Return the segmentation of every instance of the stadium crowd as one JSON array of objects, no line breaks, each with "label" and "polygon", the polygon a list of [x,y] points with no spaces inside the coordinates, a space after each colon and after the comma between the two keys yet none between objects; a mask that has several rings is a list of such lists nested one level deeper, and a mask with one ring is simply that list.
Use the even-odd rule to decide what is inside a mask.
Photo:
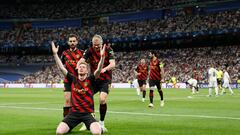
[{"label": "stadium crowd", "polygon": [[[25,0],[19,0],[14,2],[17,4],[9,3],[5,2],[5,3],[0,4],[0,18],[5,19],[11,19],[22,18],[20,19],[29,18],[45,18],[54,19],[71,18],[86,17],[112,13],[133,12],[149,9],[157,9],[168,8],[177,5],[185,4],[203,2],[207,0],[170,0],[172,1],[166,0],[123,0],[125,1],[119,0],[101,0],[83,1],[73,0],[70,2],[67,0],[57,1],[59,0],[53,0],[49,1],[45,0],[34,1],[30,2]],[[210,0],[213,1],[224,1],[222,0]],[[95,10],[99,8],[101,10]],[[39,11],[37,12],[31,12],[33,11]]]},{"label": "stadium crowd", "polygon": [[41,55],[10,55],[8,56],[4,55],[0,55],[0,64],[13,63],[22,64],[26,64],[41,63],[53,63],[54,61],[55,60],[51,57],[53,56]]},{"label": "stadium crowd", "polygon": [[[171,76],[176,76],[178,82],[186,82],[192,75],[196,73],[200,83],[206,83],[208,78],[207,77],[207,70],[210,66],[212,61],[217,69],[222,68],[229,67],[229,73],[233,82],[237,82],[236,81],[239,75],[240,65],[240,46],[227,46],[225,47],[214,47],[194,48],[178,49],[156,50],[159,58],[165,65],[165,70],[166,80],[170,80]],[[128,52],[116,53],[117,67],[114,73],[113,78],[113,82],[125,82],[128,80],[133,80],[134,78],[133,70],[142,57],[143,58],[147,59],[149,64],[149,59],[148,55],[149,51],[140,51],[136,52]]]},{"label": "stadium crowd", "polygon": [[[0,45],[1,52],[6,52],[17,47],[36,47],[49,47],[50,41],[55,40],[57,41],[59,45],[66,45],[67,36],[71,33],[77,33],[80,38],[80,44],[91,39],[94,34],[100,34],[105,39],[137,37],[141,36],[166,35],[170,33],[183,32],[208,31],[213,31],[219,29],[225,30],[230,29],[240,28],[240,10],[234,10],[217,12],[210,14],[192,14],[180,9],[175,9],[180,11],[177,11],[175,16],[173,16],[166,14],[163,18],[140,21],[118,22],[106,23],[99,23],[91,25],[85,25],[82,27],[44,28],[33,29],[30,24],[23,27],[17,28],[10,30],[0,30]],[[108,0],[105,1],[101,0],[88,1],[84,2],[74,1],[67,4],[57,3],[53,0],[46,3],[44,0],[40,0],[39,2],[28,4],[20,4],[16,5],[0,4],[0,17],[4,19],[15,18],[49,18],[54,19],[65,18],[72,18],[97,15],[102,15],[108,13],[118,14],[120,12],[134,12],[146,9],[158,9],[173,6],[176,4],[192,2],[194,0],[175,0],[171,1],[165,0],[145,0],[133,1],[129,0],[123,1],[118,0],[114,1]],[[172,76],[176,76],[179,82],[184,82],[190,77],[193,72],[199,73],[199,82],[207,82],[207,76],[206,71],[211,61],[215,61],[216,65],[227,66],[231,67],[230,74],[235,81],[237,77],[239,69],[239,47],[234,46],[232,47],[216,47],[180,49],[157,50],[160,59],[164,62],[167,76],[166,79],[170,79]],[[113,72],[113,82],[126,82],[134,78],[133,71],[135,66],[139,60],[139,58],[148,58],[147,51],[139,51],[135,52],[116,52],[116,62],[117,67]],[[31,82],[59,82],[63,77],[59,76],[57,68],[53,66],[25,77],[18,82],[26,82],[31,80]],[[16,62],[21,64],[28,63],[42,63],[40,62],[50,63],[54,62],[52,56],[28,56],[22,55],[6,56],[0,55],[0,64]],[[50,73],[56,73],[51,78]],[[30,12],[37,10],[40,12]],[[93,10],[97,8],[102,10]]]},{"label": "stadium crowd", "polygon": [[141,21],[119,22],[96,24],[92,26],[74,27],[69,27],[50,29],[42,29],[25,28],[10,30],[1,30],[0,35],[0,45],[6,47],[1,49],[6,49],[9,47],[16,47],[23,46],[27,47],[32,46],[49,46],[50,41],[57,40],[60,45],[65,45],[67,36],[71,33],[77,33],[80,37],[80,41],[84,42],[89,41],[94,34],[98,33],[102,35],[106,39],[122,39],[130,37],[149,36],[156,36],[163,35],[171,33],[180,32],[187,32],[202,31],[211,30],[213,31],[219,29],[227,31],[227,29],[232,28],[240,28],[240,10],[226,11],[216,13],[207,15],[187,15],[184,11],[180,10],[175,17],[167,17],[164,19],[156,19]]},{"label": "stadium crowd", "polygon": [[[207,71],[212,61],[215,65],[215,68],[219,69],[220,68],[222,69],[229,66],[229,73],[231,78],[233,82],[237,82],[236,81],[239,75],[240,67],[240,46],[222,46],[220,47],[209,47],[195,48],[175,49],[153,50],[157,52],[159,58],[164,64],[166,78],[164,79],[169,80],[173,76],[177,77],[178,82],[185,82],[195,73],[197,74],[200,83],[206,83],[208,78],[207,77]],[[149,57],[148,55],[150,50],[146,51],[126,52],[115,52],[116,58],[116,67],[113,71],[113,75],[112,82],[120,82],[125,83],[129,81],[134,79],[135,77],[133,70],[135,70],[136,66],[140,60],[142,58],[146,59],[149,64]],[[33,74],[26,76],[18,81],[16,82],[38,82],[36,83],[43,82],[60,82],[63,77],[60,72],[56,66],[50,66],[43,70]]]},{"label": "stadium crowd", "polygon": [[51,66],[48,66],[39,71],[35,73],[29,74],[31,75],[26,75],[25,77],[20,79],[15,82],[16,83],[61,83],[64,77],[61,73],[57,66],[55,65]]}]

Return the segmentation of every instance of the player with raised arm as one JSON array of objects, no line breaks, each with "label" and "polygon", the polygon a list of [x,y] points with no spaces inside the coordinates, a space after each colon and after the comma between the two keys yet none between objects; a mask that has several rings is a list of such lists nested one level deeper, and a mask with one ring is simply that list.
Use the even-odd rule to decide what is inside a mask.
[{"label": "player with raised arm", "polygon": [[[112,73],[112,69],[115,68],[115,62],[114,53],[111,47],[110,46],[106,46],[105,57],[103,68],[99,77],[96,81],[97,86],[96,90],[98,90],[95,92],[100,92],[99,97],[100,106],[99,104],[100,119],[100,123],[104,132],[107,132],[107,128],[106,128],[104,123],[105,117],[107,110],[107,99],[109,92],[109,82],[111,81]],[[97,68],[97,63],[99,62],[100,58],[100,48],[101,48],[103,44],[103,40],[101,36],[99,35],[94,35],[92,39],[92,46],[84,52],[84,56],[80,60],[78,63],[82,62],[83,61],[87,61],[90,65],[92,74]],[[84,130],[84,126],[82,126],[80,130]]]},{"label": "player with raised arm", "polygon": [[96,84],[96,80],[100,75],[100,73],[102,69],[105,57],[105,46],[101,47],[100,50],[100,59],[98,63],[97,69],[95,71],[93,75],[88,76],[89,71],[88,68],[89,67],[87,63],[83,62],[79,63],[78,71],[78,75],[76,76],[70,73],[64,66],[57,54],[59,46],[55,47],[55,46],[54,42],[51,43],[53,55],[56,62],[61,71],[67,78],[71,83],[72,92],[71,93],[71,109],[68,115],[64,118],[62,122],[60,122],[57,128],[56,133],[58,135],[62,135],[67,133],[80,123],[84,122],[87,127],[87,129],[89,129],[93,135],[101,135],[102,131],[100,124],[94,118],[91,113],[95,112],[94,111],[94,103],[93,99],[94,91]]}]

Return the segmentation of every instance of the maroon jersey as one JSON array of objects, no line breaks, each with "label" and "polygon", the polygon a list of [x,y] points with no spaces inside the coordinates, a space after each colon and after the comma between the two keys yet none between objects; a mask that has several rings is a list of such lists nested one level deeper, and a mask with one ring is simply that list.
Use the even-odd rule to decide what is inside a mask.
[{"label": "maroon jersey", "polygon": [[193,78],[197,80],[198,82],[199,80],[199,76],[196,70],[194,70],[193,73]]},{"label": "maroon jersey", "polygon": [[[100,55],[100,51],[96,52],[93,48],[94,47],[90,47],[89,49],[85,51],[83,58],[90,63],[91,71],[91,73],[95,73],[93,72],[97,69],[98,65],[99,62],[101,57]],[[105,54],[105,58],[103,68],[109,65],[109,60],[114,59],[114,53],[112,49],[113,48],[111,48],[107,46],[106,47]],[[112,72],[111,70],[107,70],[105,73],[101,73],[99,77],[99,80],[105,80],[103,81],[107,80],[107,81],[111,80]]]},{"label": "maroon jersey", "polygon": [[137,76],[137,79],[140,80],[147,80],[148,71],[148,67],[147,64],[142,64],[144,65],[140,64],[139,64],[136,69],[136,72],[141,73],[141,74]]},{"label": "maroon jersey", "polygon": [[[72,52],[69,48],[68,50],[66,50],[62,53],[62,57],[61,58],[62,62],[65,66],[68,72],[69,72],[75,76],[77,76],[77,71],[76,69],[77,63],[83,56],[83,51],[78,49],[76,49],[73,51]],[[65,77],[64,81],[65,83],[68,82],[67,78]]]},{"label": "maroon jersey", "polygon": [[160,63],[158,59],[155,60],[151,59],[150,64],[150,72],[149,79],[152,80],[161,80],[161,76],[160,71],[161,71],[160,67]]},{"label": "maroon jersey", "polygon": [[94,99],[93,101],[94,89],[95,77],[92,75],[87,78],[83,81],[81,81],[75,76],[68,72],[67,76],[66,76],[69,81],[71,84],[72,91],[71,94],[71,100],[72,112],[79,112],[83,113],[87,112],[91,113],[94,112]]}]

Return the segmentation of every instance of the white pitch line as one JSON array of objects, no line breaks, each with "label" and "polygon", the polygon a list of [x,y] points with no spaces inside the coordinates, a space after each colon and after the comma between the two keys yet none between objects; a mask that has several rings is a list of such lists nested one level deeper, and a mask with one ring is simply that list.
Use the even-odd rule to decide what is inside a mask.
[{"label": "white pitch line", "polygon": [[10,106],[0,105],[0,108],[4,108],[17,109],[22,109],[35,110],[51,110],[58,111],[56,110],[61,110],[63,109],[49,108],[33,107],[26,107],[14,106]]},{"label": "white pitch line", "polygon": [[[120,114],[135,115],[152,116],[156,116],[173,117],[186,117],[197,118],[214,119],[219,119],[236,120],[240,120],[240,118],[236,117],[230,117],[220,116],[216,116],[200,115],[189,115],[173,114],[162,114],[146,113],[130,112],[122,112],[112,111],[108,111],[108,113],[116,114]],[[5,108],[20,109],[37,110],[45,110],[58,111],[63,109],[51,108],[41,108],[31,107],[27,107],[11,106],[1,106],[0,104],[0,108]],[[96,112],[98,112],[97,110]]]},{"label": "white pitch line", "polygon": [[216,116],[200,115],[188,115],[172,114],[161,114],[145,113],[129,112],[122,112],[108,111],[109,113],[122,114],[137,115],[152,116],[159,116],[174,117],[185,117],[200,118],[215,119],[221,119],[236,120],[240,120],[240,118],[234,117],[228,117]]},{"label": "white pitch line", "polygon": [[34,103],[2,103],[0,104],[1,106],[14,105],[31,105],[44,104],[50,104],[50,102],[36,102]]}]

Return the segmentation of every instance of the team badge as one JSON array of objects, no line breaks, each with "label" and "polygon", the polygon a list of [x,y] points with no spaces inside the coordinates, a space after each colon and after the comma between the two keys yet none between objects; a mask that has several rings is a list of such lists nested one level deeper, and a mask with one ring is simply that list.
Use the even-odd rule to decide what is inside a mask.
[{"label": "team badge", "polygon": [[88,83],[86,82],[84,82],[84,86],[88,86]]}]

